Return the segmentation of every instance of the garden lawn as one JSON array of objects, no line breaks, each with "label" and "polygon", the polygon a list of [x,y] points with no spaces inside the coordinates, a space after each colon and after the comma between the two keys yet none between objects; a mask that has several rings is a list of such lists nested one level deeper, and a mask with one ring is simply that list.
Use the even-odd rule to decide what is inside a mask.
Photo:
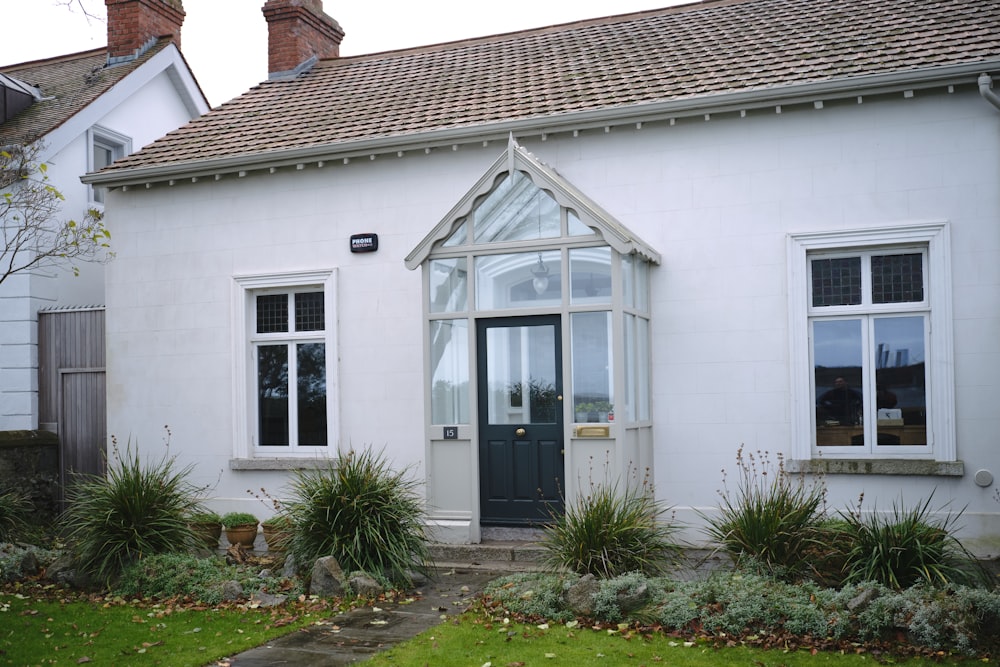
[{"label": "garden lawn", "polygon": [[702,641],[686,641],[655,633],[647,635],[638,634],[627,627],[597,630],[572,623],[529,625],[485,621],[473,611],[406,642],[376,655],[367,663],[371,667],[432,665],[436,667],[601,667],[669,665],[673,667],[811,667],[820,665],[838,667],[873,667],[880,664],[907,665],[982,665],[984,661],[943,656],[906,659],[868,654],[754,649],[740,646],[717,648]]},{"label": "garden lawn", "polygon": [[0,665],[73,665],[90,663],[102,665],[157,665],[183,667],[198,667],[259,645],[331,615],[329,608],[298,606],[264,609],[246,605],[218,609],[186,603],[182,605],[137,603],[115,598],[104,598],[59,600],[14,593],[0,593]]}]

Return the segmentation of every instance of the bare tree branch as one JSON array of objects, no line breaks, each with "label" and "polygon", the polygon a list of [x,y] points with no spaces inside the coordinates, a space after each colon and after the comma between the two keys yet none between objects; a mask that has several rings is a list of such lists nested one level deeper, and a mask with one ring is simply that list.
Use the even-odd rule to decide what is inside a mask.
[{"label": "bare tree branch", "polygon": [[40,144],[0,146],[0,285],[12,275],[37,269],[69,265],[75,273],[79,272],[76,263],[81,262],[101,261],[108,256],[110,235],[103,223],[103,214],[97,209],[89,209],[81,221],[57,221],[64,196],[48,182],[47,165],[37,162]]},{"label": "bare tree branch", "polygon": [[85,17],[89,20],[103,20],[100,16],[87,9],[84,3],[84,0],[60,0],[55,4],[67,7],[71,12],[74,7],[78,7]]}]

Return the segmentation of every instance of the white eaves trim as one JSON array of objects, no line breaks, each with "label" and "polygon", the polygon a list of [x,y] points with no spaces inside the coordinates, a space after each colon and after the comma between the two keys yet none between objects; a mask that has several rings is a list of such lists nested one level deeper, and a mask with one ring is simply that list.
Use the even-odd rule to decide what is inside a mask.
[{"label": "white eaves trim", "polygon": [[805,104],[864,96],[882,95],[953,85],[978,85],[978,77],[982,72],[1000,71],[1000,59],[920,70],[913,70],[711,95],[686,99],[606,108],[586,111],[422,132],[407,136],[379,137],[303,148],[127,169],[85,175],[83,182],[110,187],[142,185],[175,179],[201,178],[261,169],[275,169],[313,162],[338,161],[383,154],[432,149],[470,143],[505,141],[510,134],[521,137],[569,132],[708,114],[720,114],[785,105]]},{"label": "white eaves trim", "polygon": [[167,74],[192,118],[197,117],[207,112],[210,108],[206,99],[189,68],[175,45],[171,43],[61,125],[44,136],[44,152],[39,156],[42,161],[48,160],[122,104],[162,73]]}]

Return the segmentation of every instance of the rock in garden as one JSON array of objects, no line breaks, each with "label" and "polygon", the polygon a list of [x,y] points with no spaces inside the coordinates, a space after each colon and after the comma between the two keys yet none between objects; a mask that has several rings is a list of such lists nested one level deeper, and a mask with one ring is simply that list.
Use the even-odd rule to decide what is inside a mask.
[{"label": "rock in garden", "polygon": [[273,595],[262,590],[255,593],[251,596],[251,601],[256,603],[263,608],[269,608],[283,605],[286,602],[288,595]]},{"label": "rock in garden", "polygon": [[643,582],[634,588],[619,590],[616,596],[616,602],[618,607],[624,616],[643,607],[648,603],[650,596],[647,582]]},{"label": "rock in garden", "polygon": [[242,586],[238,581],[232,580],[227,580],[222,585],[222,597],[224,601],[233,601],[241,599],[245,593]]},{"label": "rock in garden", "polygon": [[847,603],[847,609],[853,613],[865,608],[875,599],[880,595],[875,588],[869,588],[863,590],[857,595],[849,601]]},{"label": "rock in garden", "polygon": [[337,560],[332,556],[325,556],[316,560],[311,571],[310,594],[322,597],[336,597],[341,595],[346,587],[345,576]]},{"label": "rock in garden", "polygon": [[285,559],[282,571],[282,577],[286,579],[291,579],[295,577],[297,573],[297,568],[295,560],[292,554],[288,554]]},{"label": "rock in garden", "polygon": [[587,574],[582,577],[576,582],[570,586],[565,595],[567,605],[576,615],[581,616],[588,617],[592,615],[594,607],[594,599],[600,588],[600,584],[592,574]]},{"label": "rock in garden", "polygon": [[356,595],[366,598],[372,598],[376,597],[384,592],[384,588],[376,579],[365,573],[356,573],[351,575],[348,581],[350,588]]}]

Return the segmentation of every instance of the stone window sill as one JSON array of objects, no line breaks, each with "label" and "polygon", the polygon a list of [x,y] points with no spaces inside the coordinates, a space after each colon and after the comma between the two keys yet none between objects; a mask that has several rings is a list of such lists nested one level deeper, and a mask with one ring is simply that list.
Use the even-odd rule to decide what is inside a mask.
[{"label": "stone window sill", "polygon": [[789,460],[785,462],[786,470],[793,473],[812,473],[837,474],[925,476],[940,476],[959,477],[964,476],[964,463],[960,461],[940,461],[916,459],[813,459],[811,460]]},{"label": "stone window sill", "polygon": [[331,465],[332,459],[322,458],[289,457],[281,458],[238,458],[230,459],[229,466],[231,470],[296,470],[324,468]]}]

